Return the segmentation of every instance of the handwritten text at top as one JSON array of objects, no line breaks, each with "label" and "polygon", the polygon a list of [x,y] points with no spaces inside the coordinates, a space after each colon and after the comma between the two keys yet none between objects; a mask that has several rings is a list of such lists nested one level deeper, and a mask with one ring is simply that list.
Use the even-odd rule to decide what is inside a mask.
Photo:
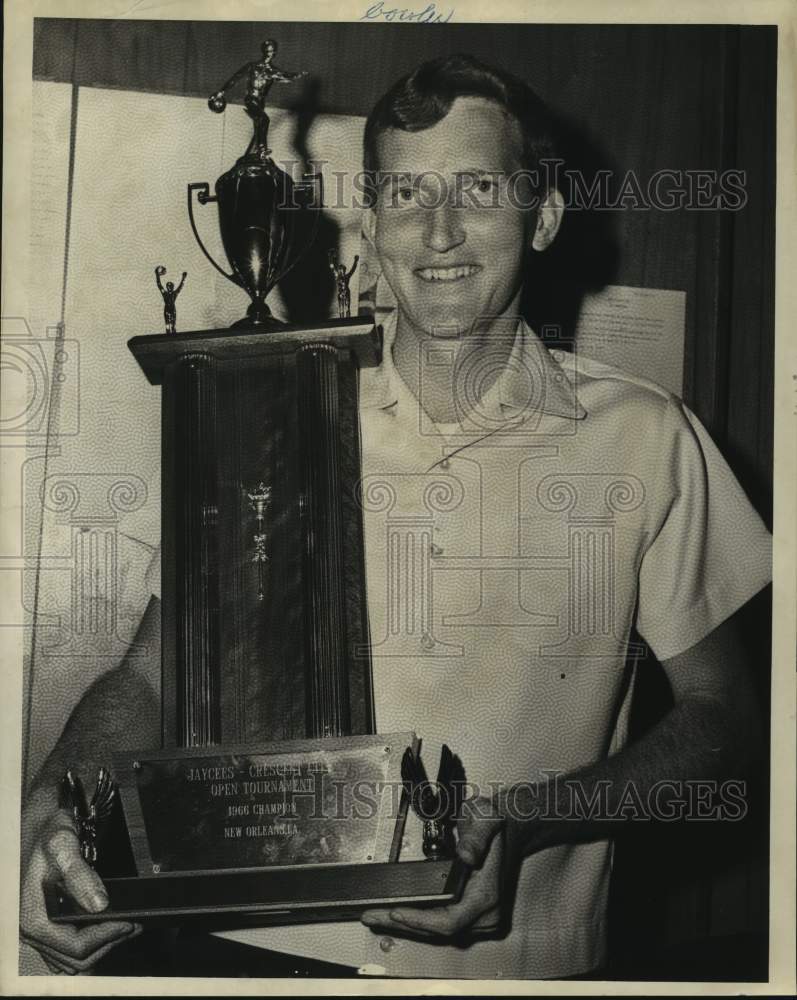
[{"label": "handwritten text at top", "polygon": [[387,7],[382,0],[378,0],[366,9],[360,20],[377,20],[393,22],[442,23],[447,23],[453,15],[455,8],[450,8],[447,14],[439,12],[433,2],[419,10],[405,8]]}]

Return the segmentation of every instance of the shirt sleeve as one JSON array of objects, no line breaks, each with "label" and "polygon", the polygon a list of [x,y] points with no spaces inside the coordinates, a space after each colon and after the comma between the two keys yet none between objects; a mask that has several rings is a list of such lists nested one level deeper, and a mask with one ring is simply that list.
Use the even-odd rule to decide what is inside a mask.
[{"label": "shirt sleeve", "polygon": [[676,397],[671,397],[655,445],[659,460],[659,501],[666,512],[644,554],[640,568],[636,627],[660,661],[693,647],[744,604],[771,580],[771,536],[699,419]]}]

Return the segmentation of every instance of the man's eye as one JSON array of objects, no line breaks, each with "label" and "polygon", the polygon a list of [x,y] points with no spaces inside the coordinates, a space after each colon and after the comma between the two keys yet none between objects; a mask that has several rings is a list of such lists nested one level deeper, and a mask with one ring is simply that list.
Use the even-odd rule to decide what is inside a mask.
[{"label": "man's eye", "polygon": [[493,188],[493,183],[491,179],[487,178],[481,178],[478,182],[476,188],[479,193],[487,193]]},{"label": "man's eye", "polygon": [[412,201],[415,193],[413,187],[403,187],[398,190],[398,199],[404,203],[408,203]]}]

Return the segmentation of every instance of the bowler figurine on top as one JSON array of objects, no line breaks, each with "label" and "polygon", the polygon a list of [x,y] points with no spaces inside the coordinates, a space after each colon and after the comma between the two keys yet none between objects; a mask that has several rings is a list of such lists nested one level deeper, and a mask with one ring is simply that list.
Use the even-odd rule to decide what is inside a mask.
[{"label": "bowler figurine on top", "polygon": [[273,64],[272,60],[277,50],[277,44],[274,39],[265,40],[261,47],[263,58],[246,64],[242,67],[215,93],[208,100],[209,108],[216,113],[223,113],[227,104],[226,95],[242,78],[247,77],[247,88],[244,103],[247,112],[254,122],[255,129],[250,149],[254,149],[261,156],[268,156],[271,150],[267,149],[269,118],[265,110],[265,103],[273,83],[291,83],[307,75],[306,71],[290,72],[283,71]]},{"label": "bowler figurine on top", "polygon": [[[174,301],[182,286],[161,285],[162,265],[154,272],[166,304],[167,335],[135,336],[128,345],[151,383],[162,387],[161,668],[161,747],[113,754],[111,772],[121,809],[111,819],[96,862],[110,901],[101,914],[85,912],[57,885],[46,889],[51,919],[76,922],[128,919],[180,922],[190,915],[236,922],[285,923],[356,916],[368,907],[410,901],[424,906],[457,898],[465,875],[454,857],[453,816],[439,793],[428,790],[414,732],[376,735],[364,563],[358,389],[359,368],[378,365],[382,341],[370,318],[349,316],[351,270],[328,255],[336,279],[339,317],[293,327],[275,319],[265,302],[267,294],[313,243],[318,214],[317,177],[296,184],[269,157],[264,101],[271,83],[297,79],[273,66],[274,42],[266,42],[263,60],[243,66],[209,102],[213,111],[223,110],[225,90],[247,75],[246,109],[255,126],[251,143],[235,165],[217,180],[213,197],[207,183],[188,185],[189,218],[196,238],[213,266],[250,295],[248,315],[228,328],[175,334]],[[192,195],[196,190],[200,204],[217,201],[222,241],[232,270],[226,273],[207,252],[195,226]],[[108,774],[101,772],[101,787],[91,808],[72,797],[76,827],[94,858],[98,823],[110,809]],[[399,859],[410,805],[425,823],[423,851]],[[351,800],[368,787],[379,806],[369,814],[359,814]],[[446,765],[435,787],[445,789],[457,769]]]},{"label": "bowler figurine on top", "polygon": [[61,787],[61,805],[72,814],[75,831],[80,842],[82,858],[92,867],[96,865],[99,854],[98,850],[105,826],[112,812],[116,796],[116,790],[107,768],[100,766],[94,793],[89,805],[81,781],[69,768],[66,772]]}]

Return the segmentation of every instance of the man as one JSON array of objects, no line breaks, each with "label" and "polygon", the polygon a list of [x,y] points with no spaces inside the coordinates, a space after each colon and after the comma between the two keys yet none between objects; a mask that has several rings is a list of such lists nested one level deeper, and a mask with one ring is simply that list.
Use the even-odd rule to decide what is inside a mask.
[{"label": "man", "polygon": [[[463,55],[424,64],[384,96],[365,125],[365,165],[376,181],[365,230],[398,304],[385,329],[384,364],[361,374],[363,497],[377,729],[384,732],[417,729],[430,760],[443,740],[455,749],[477,794],[462,824],[458,852],[474,868],[458,903],[436,909],[398,908],[366,912],[361,923],[252,932],[260,945],[399,976],[550,978],[588,974],[605,963],[607,895],[613,830],[648,804],[673,807],[686,780],[743,776],[756,736],[750,687],[734,636],[733,614],[769,580],[769,537],[707,434],[680,401],[655,385],[600,364],[548,351],[518,315],[528,256],[551,245],[564,217],[560,194],[539,184],[540,159],[554,154],[544,109],[522,83]],[[23,932],[52,963],[85,968],[131,926],[71,931],[49,926],[39,904],[42,877],[56,875],[85,906],[102,887],[81,864],[65,817],[54,820],[50,782],[64,763],[98,758],[79,736],[90,718],[97,746],[116,744],[128,723],[142,744],[142,720],[157,718],[157,657],[152,657],[148,684],[137,667],[125,665],[90,691],[73,716],[26,815],[27,874],[23,892]],[[635,625],[662,663],[673,688],[674,708],[643,740],[625,746],[630,689],[625,663],[631,625]],[[158,608],[151,601],[138,640],[155,635]]]}]

